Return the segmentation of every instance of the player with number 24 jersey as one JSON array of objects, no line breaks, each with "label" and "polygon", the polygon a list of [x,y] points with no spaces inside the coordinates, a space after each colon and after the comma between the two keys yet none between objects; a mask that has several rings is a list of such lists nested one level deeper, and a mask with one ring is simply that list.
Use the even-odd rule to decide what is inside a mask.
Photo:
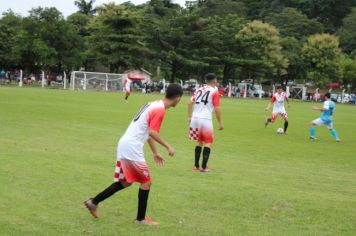
[{"label": "player with number 24 jersey", "polygon": [[[215,74],[210,73],[205,76],[207,85],[205,85],[197,90],[193,95],[188,105],[188,118],[190,127],[189,128],[189,138],[192,140],[197,140],[198,144],[195,148],[195,162],[194,169],[203,172],[210,171],[207,167],[207,163],[209,158],[211,146],[214,140],[213,132],[214,133],[213,127],[212,116],[212,112],[215,111],[216,115],[219,125],[219,130],[223,130],[223,125],[221,117],[220,106],[220,95],[218,90],[216,87],[217,83],[217,79]],[[204,147],[203,154],[203,160],[200,168],[199,161],[201,153],[203,147]]]}]

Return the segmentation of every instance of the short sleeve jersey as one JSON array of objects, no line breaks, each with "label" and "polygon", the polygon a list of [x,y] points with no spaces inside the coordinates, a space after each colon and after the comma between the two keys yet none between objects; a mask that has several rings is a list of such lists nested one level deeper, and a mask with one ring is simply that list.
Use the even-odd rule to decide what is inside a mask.
[{"label": "short sleeve jersey", "polygon": [[124,82],[125,88],[128,92],[130,89],[130,88],[132,81],[130,79],[126,79]]},{"label": "short sleeve jersey", "polygon": [[220,95],[217,88],[205,85],[197,90],[190,99],[195,103],[193,112],[192,117],[197,118],[208,119],[212,120],[212,113],[214,109],[215,108],[220,106]]},{"label": "short sleeve jersey", "polygon": [[286,93],[284,92],[280,93],[282,94],[276,93],[272,96],[271,101],[274,105],[273,109],[276,110],[283,109],[284,107],[284,102],[286,97]]},{"label": "short sleeve jersey", "polygon": [[323,105],[323,109],[326,109],[322,112],[321,117],[322,120],[328,122],[326,121],[331,121],[333,119],[333,115],[335,110],[335,104],[334,102],[329,100],[330,101],[324,101]]},{"label": "short sleeve jersey", "polygon": [[119,150],[124,159],[127,159],[135,161],[145,161],[144,157],[143,150],[144,143],[148,140],[149,136],[149,129],[156,130],[154,131],[160,132],[160,128],[165,114],[165,109],[163,101],[159,100],[147,104],[143,106],[132,121],[125,133],[122,137],[119,142],[119,149],[121,146],[121,150]]}]

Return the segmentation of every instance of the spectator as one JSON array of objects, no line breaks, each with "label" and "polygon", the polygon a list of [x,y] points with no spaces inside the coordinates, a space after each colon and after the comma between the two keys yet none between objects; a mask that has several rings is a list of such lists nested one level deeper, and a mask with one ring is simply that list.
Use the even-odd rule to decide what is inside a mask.
[{"label": "spectator", "polygon": [[235,93],[236,95],[236,97],[240,98],[241,96],[241,91],[239,87],[238,86]]}]

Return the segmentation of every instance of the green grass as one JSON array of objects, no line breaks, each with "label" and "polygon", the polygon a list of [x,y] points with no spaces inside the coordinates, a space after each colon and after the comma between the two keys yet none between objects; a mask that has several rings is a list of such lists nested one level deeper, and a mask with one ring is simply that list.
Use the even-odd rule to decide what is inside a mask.
[{"label": "green grass", "polygon": [[128,104],[123,103],[123,94],[110,93],[14,88],[0,88],[0,235],[356,235],[356,106],[336,105],[335,126],[343,142],[336,144],[325,127],[316,127],[318,139],[315,143],[308,140],[308,123],[320,115],[310,108],[316,104],[294,102],[288,111],[290,120],[289,135],[276,135],[275,130],[283,125],[281,120],[264,130],[263,123],[267,114],[263,110],[268,101],[222,99],[222,108],[225,130],[215,133],[215,141],[209,164],[213,172],[205,174],[192,171],[194,142],[187,140],[186,106],[189,97],[184,98],[177,108],[168,110],[160,133],[176,148],[176,156],[169,159],[165,150],[161,149],[167,160],[164,167],[155,167],[146,146],[146,158],[153,176],[153,184],[149,199],[148,214],[161,223],[159,227],[146,227],[133,224],[137,207],[137,184],[117,194],[100,205],[100,219],[93,219],[81,203],[89,197],[93,196],[112,182],[117,142],[140,107],[147,101],[157,99],[162,96],[135,94],[131,96]]}]

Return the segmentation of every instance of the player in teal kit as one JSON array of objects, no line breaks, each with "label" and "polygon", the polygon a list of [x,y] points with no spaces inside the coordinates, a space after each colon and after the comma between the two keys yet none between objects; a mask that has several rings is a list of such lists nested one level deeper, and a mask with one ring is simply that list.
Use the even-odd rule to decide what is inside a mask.
[{"label": "player in teal kit", "polygon": [[333,127],[333,116],[335,109],[335,104],[330,98],[330,93],[326,93],[325,96],[325,100],[322,108],[314,107],[313,110],[317,110],[322,112],[322,113],[321,117],[311,122],[309,130],[310,132],[310,139],[314,141],[316,139],[315,132],[315,126],[324,125],[326,125],[330,132],[337,142],[341,142],[336,131]]}]

